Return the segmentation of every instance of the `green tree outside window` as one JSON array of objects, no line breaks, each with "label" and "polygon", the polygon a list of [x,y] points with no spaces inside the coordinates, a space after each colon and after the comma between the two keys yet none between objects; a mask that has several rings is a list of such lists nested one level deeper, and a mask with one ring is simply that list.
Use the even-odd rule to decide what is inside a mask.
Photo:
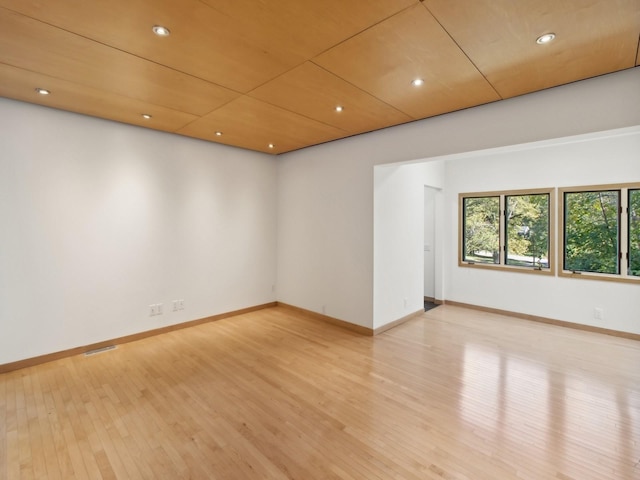
[{"label": "green tree outside window", "polygon": [[506,227],[507,231],[506,242],[506,264],[510,265],[549,268],[549,194],[533,194],[531,195],[506,196]]},{"label": "green tree outside window", "polygon": [[640,189],[629,190],[628,213],[629,211],[629,236],[628,240],[629,248],[629,275],[640,276]]},{"label": "green tree outside window", "polygon": [[592,192],[566,192],[564,196],[565,207],[564,236],[565,241],[564,250],[564,269],[579,272],[590,272],[614,274],[619,273],[619,264],[618,259],[619,249],[618,226],[619,197],[620,192],[616,190],[605,190]]},{"label": "green tree outside window", "polygon": [[463,259],[468,262],[499,264],[500,197],[469,197],[464,199],[463,205],[464,213],[464,252]]}]

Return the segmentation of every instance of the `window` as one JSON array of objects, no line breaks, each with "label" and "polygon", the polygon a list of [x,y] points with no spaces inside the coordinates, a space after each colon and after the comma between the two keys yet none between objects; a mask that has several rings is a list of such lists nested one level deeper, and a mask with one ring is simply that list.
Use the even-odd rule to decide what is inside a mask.
[{"label": "window", "polygon": [[545,268],[549,268],[549,194],[531,194],[527,195],[506,195],[506,211],[505,215],[506,229],[506,257],[505,261],[507,265]]},{"label": "window", "polygon": [[630,189],[628,195],[628,214],[629,234],[628,238],[629,252],[629,275],[636,276],[636,277],[640,276],[640,189]]},{"label": "window", "polygon": [[468,266],[504,269],[542,273],[553,273],[551,231],[553,224],[553,189],[460,194],[460,238],[461,251],[459,265]]},{"label": "window", "polygon": [[621,281],[633,281],[640,278],[640,185],[631,185],[592,186],[561,189],[562,228],[561,243],[563,250],[561,274],[567,276],[576,276]]},{"label": "window", "polygon": [[500,197],[469,197],[463,199],[464,221],[464,245],[463,260],[469,262],[494,264],[499,263],[499,237],[500,225],[499,221],[500,203]]}]

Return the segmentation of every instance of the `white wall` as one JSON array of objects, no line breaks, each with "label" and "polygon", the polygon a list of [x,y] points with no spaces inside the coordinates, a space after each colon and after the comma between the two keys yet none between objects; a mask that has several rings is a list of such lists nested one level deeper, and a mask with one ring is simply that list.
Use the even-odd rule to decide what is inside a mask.
[{"label": "white wall", "polygon": [[340,141],[324,145],[328,155],[308,161],[303,156],[292,155],[279,157],[278,165],[278,300],[290,304],[345,320],[355,324],[371,327],[373,315],[372,295],[373,279],[372,245],[373,231],[373,169],[367,158],[356,155],[347,158],[329,153],[334,149],[340,150]]},{"label": "white wall", "polygon": [[372,327],[374,315],[373,265],[374,261],[373,219],[374,185],[373,170],[375,165],[415,160],[619,128],[640,125],[640,67],[507,100],[306,149],[281,156],[278,165],[278,299],[320,313],[324,304],[326,314],[357,324]]},{"label": "white wall", "polygon": [[[0,364],[274,301],[276,296],[272,288],[276,280],[276,159],[270,156],[13,101],[0,98],[0,328]],[[148,305],[163,302],[164,315],[150,317]],[[171,312],[171,301],[185,299],[184,311]]]},{"label": "white wall", "polygon": [[[435,245],[436,241],[436,201],[440,192],[436,189],[432,187],[424,186],[424,237],[423,241],[424,259],[423,265],[424,275],[424,287],[423,291],[424,297],[432,298],[436,298],[435,292],[436,284],[436,269],[435,265],[436,257],[436,251]],[[438,252],[437,255],[442,257],[441,252]]]},{"label": "white wall", "polygon": [[379,166],[374,168],[374,288],[373,297],[374,313],[373,328],[377,328],[406,316],[423,308],[424,286],[424,194],[425,184],[440,188],[444,181],[444,162],[429,162],[399,166]]},{"label": "white wall", "polygon": [[[446,172],[447,244],[451,246],[445,269],[447,299],[467,303],[627,332],[640,333],[640,294],[637,284],[625,284],[560,277],[552,277],[457,267],[458,223],[458,193],[469,192],[607,184],[640,181],[640,127],[543,143],[478,153],[463,159],[450,158],[445,163]],[[604,309],[603,320],[595,320],[593,313],[595,306]],[[561,250],[557,249],[556,254],[561,257]]]},{"label": "white wall", "polygon": [[[270,156],[6,100],[0,99],[0,322],[0,364],[276,300],[326,314],[363,326],[374,327],[374,166],[640,125],[640,68],[634,69],[294,152],[275,159]],[[628,317],[633,285],[601,286],[599,282],[557,280],[560,290],[553,291],[553,311],[540,308],[531,313],[563,319],[565,305],[573,304],[584,310],[577,320],[589,321],[592,305],[578,304],[585,298],[600,298],[606,319]],[[571,164],[555,163],[552,170],[568,183],[583,183],[576,159]],[[480,298],[463,296],[450,277],[449,265],[444,272],[444,287],[456,289],[435,296],[474,303]],[[377,303],[376,327],[401,316],[396,307]],[[148,317],[148,304],[164,303],[163,316]],[[185,298],[185,311],[170,312],[170,301]],[[436,246],[452,262],[451,245]],[[277,260],[277,296],[273,291]],[[467,186],[450,184],[452,191]],[[416,262],[421,266],[422,244]],[[584,173],[585,181],[597,175]],[[598,174],[598,184],[608,176]],[[378,257],[381,266],[388,260]],[[467,269],[456,274],[470,275]]]}]

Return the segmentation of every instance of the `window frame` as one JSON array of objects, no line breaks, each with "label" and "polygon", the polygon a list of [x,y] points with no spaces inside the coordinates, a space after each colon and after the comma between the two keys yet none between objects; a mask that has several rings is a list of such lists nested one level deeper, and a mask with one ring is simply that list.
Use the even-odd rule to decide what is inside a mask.
[{"label": "window frame", "polygon": [[[561,252],[557,261],[558,276],[562,277],[571,278],[629,283],[640,283],[640,276],[628,275],[630,257],[629,246],[629,197],[629,190],[640,190],[640,182],[628,183],[610,184],[564,187],[558,188],[558,247]],[[578,193],[599,192],[601,191],[619,191],[618,226],[618,254],[617,263],[618,273],[607,273],[576,271],[565,269],[565,193]]]},{"label": "window frame", "polygon": [[[556,188],[536,188],[530,189],[459,193],[458,198],[458,266],[468,268],[474,268],[554,276],[557,262],[555,258],[556,236],[555,232],[556,224],[555,216],[556,212]],[[506,200],[508,196],[548,195],[548,229],[548,240],[549,244],[548,257],[548,268],[511,265],[506,264],[507,227],[506,220]],[[483,198],[486,197],[499,197],[499,263],[495,264],[487,263],[476,263],[464,259],[465,239],[465,231],[464,204],[466,198]]]}]

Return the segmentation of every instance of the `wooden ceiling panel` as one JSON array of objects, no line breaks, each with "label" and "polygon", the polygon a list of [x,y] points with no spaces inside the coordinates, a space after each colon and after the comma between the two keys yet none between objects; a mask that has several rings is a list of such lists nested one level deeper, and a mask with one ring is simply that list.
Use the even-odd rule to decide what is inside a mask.
[{"label": "wooden ceiling panel", "polygon": [[[154,129],[172,132],[195,120],[196,116],[147,103],[134,99],[80,85],[7,65],[0,63],[0,96],[74,112]],[[34,89],[45,86],[51,91],[50,95],[38,95]],[[141,114],[150,114],[152,119],[144,119]]]},{"label": "wooden ceiling panel", "polygon": [[[498,95],[428,11],[420,5],[416,5],[346,41],[314,59],[315,63],[409,115],[414,118],[422,118],[494,101],[499,99]],[[414,78],[422,78],[426,83],[420,87],[413,87],[411,83]]]},{"label": "wooden ceiling panel", "polygon": [[[504,98],[531,92],[631,67],[635,64],[640,30],[640,0],[609,0],[605,1],[583,0],[488,0],[425,0],[424,4],[438,20]],[[541,35],[550,32],[557,34],[553,43],[538,45],[535,40]]]},{"label": "wooden ceiling panel", "polygon": [[305,60],[320,53],[383,20],[419,2],[419,0],[294,0],[261,1],[249,0],[201,0],[216,10],[222,13],[239,27],[245,36],[249,36],[260,45],[278,50],[288,50]]},{"label": "wooden ceiling panel", "polygon": [[[0,5],[105,44],[243,93],[258,86],[358,32],[416,2],[418,0],[358,0],[347,2],[340,0],[329,0],[322,2],[303,0],[256,1],[248,0],[61,0],[46,2],[35,0],[0,0]],[[159,38],[152,34],[152,27],[156,23],[172,30],[168,38]]]},{"label": "wooden ceiling panel", "polygon": [[[347,132],[249,97],[243,96],[190,124],[176,133],[267,153],[282,153],[348,136]],[[273,150],[268,147],[269,143],[274,145]],[[216,135],[217,131],[222,132],[221,136]]]},{"label": "wooden ceiling panel", "polygon": [[202,115],[238,96],[236,93],[192,76],[187,75],[138,57],[112,48],[4,9],[0,7],[0,62],[9,65],[121,95],[192,114]]},{"label": "wooden ceiling panel", "polygon": [[[91,0],[57,0],[53,2],[44,2],[33,0],[0,0],[1,5],[65,30],[73,31],[83,36],[152,61],[241,92],[246,91],[281,73],[295,64],[295,60],[285,54],[269,52],[244,37],[244,33],[228,18],[198,0]],[[170,37],[160,38],[152,33],[153,25],[163,25],[171,30]]]},{"label": "wooden ceiling panel", "polygon": [[[410,121],[411,117],[388,105],[311,62],[307,62],[249,93],[250,96],[333,126],[353,134],[370,131]],[[344,108],[340,113],[335,110],[336,105]]]},{"label": "wooden ceiling panel", "polygon": [[[346,0],[175,0],[0,0],[0,95],[128,123],[155,128],[269,153],[280,153],[363,132],[437,115],[640,65],[640,0]],[[534,44],[538,35],[552,31],[557,35],[555,42],[542,46]],[[152,34],[152,25],[168,26],[172,35],[162,38]],[[35,97],[35,86],[55,91],[50,97]],[[416,77],[426,81],[420,88],[410,84]],[[139,117],[144,112],[154,115],[150,122]],[[333,109],[338,103],[345,108],[340,114]]]}]

